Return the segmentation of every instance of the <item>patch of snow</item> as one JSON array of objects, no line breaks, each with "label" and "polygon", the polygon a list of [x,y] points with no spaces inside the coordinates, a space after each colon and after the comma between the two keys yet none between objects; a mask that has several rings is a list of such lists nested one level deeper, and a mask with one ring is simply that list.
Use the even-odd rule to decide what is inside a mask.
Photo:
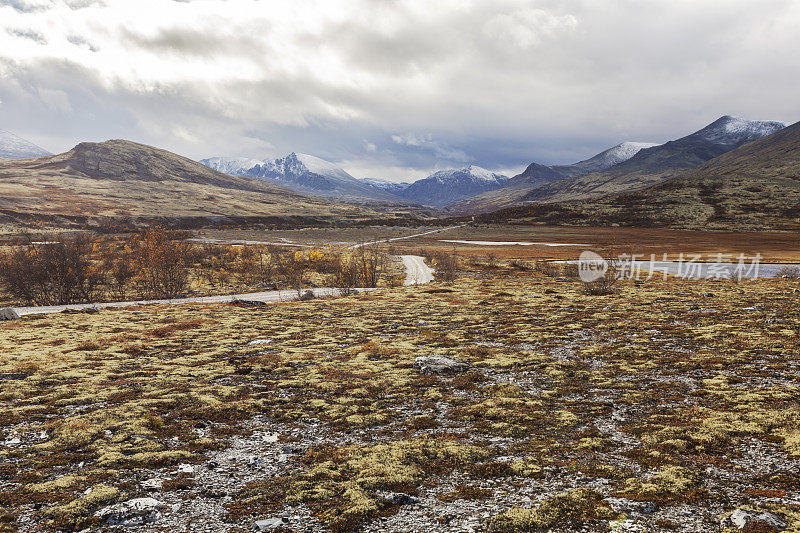
[{"label": "patch of snow", "polygon": [[752,120],[731,116],[724,116],[694,134],[702,139],[724,145],[737,145],[753,141],[772,134],[785,128],[789,124],[778,121],[766,121]]},{"label": "patch of snow", "polygon": [[0,158],[15,159],[20,159],[42,157],[52,155],[51,153],[32,143],[10,132],[4,130],[0,130]]}]

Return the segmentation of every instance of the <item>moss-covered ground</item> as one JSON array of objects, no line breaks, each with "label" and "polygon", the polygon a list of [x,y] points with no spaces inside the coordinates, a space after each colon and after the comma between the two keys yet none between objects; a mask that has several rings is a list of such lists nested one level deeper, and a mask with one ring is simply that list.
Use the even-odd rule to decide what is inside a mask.
[{"label": "moss-covered ground", "polygon": [[[436,521],[436,506],[411,511],[384,495],[395,491],[417,497],[434,495],[442,505],[473,501],[495,509],[480,528],[507,531],[584,527],[602,532],[629,518],[618,502],[658,509],[636,518],[651,530],[691,530],[699,524],[714,528],[723,514],[741,506],[772,511],[798,531],[800,491],[800,295],[789,280],[767,280],[742,282],[666,280],[618,284],[618,294],[588,297],[577,282],[560,282],[530,270],[498,268],[472,272],[452,283],[379,290],[367,295],[257,307],[178,305],[64,313],[0,323],[0,530],[76,530],[97,525],[96,509],[143,494],[135,474],[142,469],[167,470],[180,463],[202,464],[249,428],[247,422],[257,415],[284,429],[280,442],[298,441],[287,430],[313,422],[323,429],[322,437],[282,463],[276,474],[245,483],[225,504],[230,529],[248,528],[254,518],[272,516],[288,506],[303,506],[325,529],[347,531],[418,511]],[[417,356],[439,354],[466,360],[473,369],[454,376],[423,375],[412,366]],[[690,509],[696,516],[686,524],[672,509]],[[187,481],[176,488],[187,491],[200,490]]]}]

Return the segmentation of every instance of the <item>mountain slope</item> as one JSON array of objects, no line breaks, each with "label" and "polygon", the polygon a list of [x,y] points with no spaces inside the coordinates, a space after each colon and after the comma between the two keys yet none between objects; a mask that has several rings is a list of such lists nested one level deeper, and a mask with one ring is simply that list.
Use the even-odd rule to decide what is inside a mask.
[{"label": "mountain slope", "polygon": [[0,158],[15,159],[21,159],[42,157],[52,155],[51,153],[32,143],[5,130],[0,130]]},{"label": "mountain slope", "polygon": [[243,158],[223,158],[217,157],[200,160],[202,164],[219,171],[232,175],[257,177],[285,187],[300,193],[314,196],[331,197],[351,200],[364,201],[402,202],[401,198],[389,192],[358,180],[334,164],[311,155],[293,153],[283,158],[259,160]]},{"label": "mountain slope", "polygon": [[552,169],[566,177],[587,174],[604,170],[628,160],[635,156],[641,150],[659,145],[655,143],[633,142],[623,142],[596,155],[586,160],[569,165],[561,165],[553,166]]},{"label": "mountain slope", "polygon": [[655,145],[648,143],[625,142],[602,152],[589,159],[572,164],[551,167],[533,162],[521,173],[511,178],[503,187],[491,190],[456,202],[448,206],[448,210],[459,213],[481,212],[516,203],[520,198],[536,188],[566,177],[585,174],[597,170],[606,168],[628,159],[644,148]]},{"label": "mountain slope", "polygon": [[502,187],[509,179],[505,176],[494,173],[474,165],[460,169],[438,171],[423,179],[413,183],[401,192],[402,196],[410,200],[429,206],[444,206],[484,192]]},{"label": "mountain slope", "polygon": [[683,171],[673,178],[632,193],[609,195],[589,200],[522,206],[485,216],[494,219],[525,219],[530,221],[590,225],[615,224],[649,226],[666,226],[691,229],[722,229],[731,230],[800,229],[800,121],[771,135],[744,145],[717,157],[695,168]]},{"label": "mountain slope", "polygon": [[393,182],[386,180],[375,178],[357,178],[362,182],[378,188],[398,196],[402,196],[402,192],[411,185],[411,182]]},{"label": "mountain slope", "polygon": [[232,176],[218,172],[189,159],[164,150],[124,140],[114,140],[98,143],[82,143],[62,154],[36,159],[0,161],[0,209],[26,213],[105,216],[157,216],[172,217],[195,216],[216,216],[329,215],[336,211],[336,207],[303,196],[259,179]]},{"label": "mountain slope", "polygon": [[632,192],[649,186],[674,176],[682,170],[692,168],[752,141],[765,137],[786,127],[785,123],[773,121],[754,121],[728,116],[724,116],[698,131],[674,141],[640,150],[632,157],[601,172],[573,176],[525,189],[521,188],[501,196],[486,195],[485,197],[472,199],[468,205],[456,205],[451,208],[458,212],[485,212],[507,207],[529,203],[557,202],[596,197],[608,194]]}]

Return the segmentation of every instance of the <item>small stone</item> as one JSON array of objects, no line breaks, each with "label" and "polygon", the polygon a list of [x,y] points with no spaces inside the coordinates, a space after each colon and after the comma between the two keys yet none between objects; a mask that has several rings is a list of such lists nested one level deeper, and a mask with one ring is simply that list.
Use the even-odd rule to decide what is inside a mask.
[{"label": "small stone", "polygon": [[288,525],[288,521],[284,518],[273,518],[269,519],[256,521],[253,525],[253,529],[256,531],[271,531],[287,525]]},{"label": "small stone", "polygon": [[157,479],[153,478],[154,479],[149,479],[145,481],[141,484],[144,489],[150,491],[158,491],[162,489],[162,480]]},{"label": "small stone", "polygon": [[194,473],[194,465],[184,463],[179,465],[177,470],[178,474],[186,474],[193,475]]},{"label": "small stone", "polygon": [[390,493],[384,498],[394,504],[399,505],[408,505],[417,504],[420,502],[419,498],[403,493]]},{"label": "small stone", "polygon": [[774,514],[766,512],[757,511],[742,509],[737,509],[730,514],[729,520],[738,530],[764,533],[781,531],[786,529],[787,525],[781,518]]},{"label": "small stone", "polygon": [[266,344],[270,344],[274,341],[271,339],[256,339],[251,341],[246,345],[250,346]]}]

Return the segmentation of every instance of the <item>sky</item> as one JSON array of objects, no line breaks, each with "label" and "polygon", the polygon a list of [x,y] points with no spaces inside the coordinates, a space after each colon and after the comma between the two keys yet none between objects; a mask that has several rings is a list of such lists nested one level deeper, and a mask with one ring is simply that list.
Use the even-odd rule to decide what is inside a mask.
[{"label": "sky", "polygon": [[533,161],[545,164],[573,163],[624,141],[663,142],[686,135],[724,115],[792,122],[800,121],[800,0],[789,0],[267,0],[0,0],[0,126],[57,154],[80,142],[122,138],[157,146],[196,159],[213,156],[280,157],[292,151],[311,154],[338,164],[357,177],[407,181],[424,177],[432,171],[473,164],[512,175]]}]

